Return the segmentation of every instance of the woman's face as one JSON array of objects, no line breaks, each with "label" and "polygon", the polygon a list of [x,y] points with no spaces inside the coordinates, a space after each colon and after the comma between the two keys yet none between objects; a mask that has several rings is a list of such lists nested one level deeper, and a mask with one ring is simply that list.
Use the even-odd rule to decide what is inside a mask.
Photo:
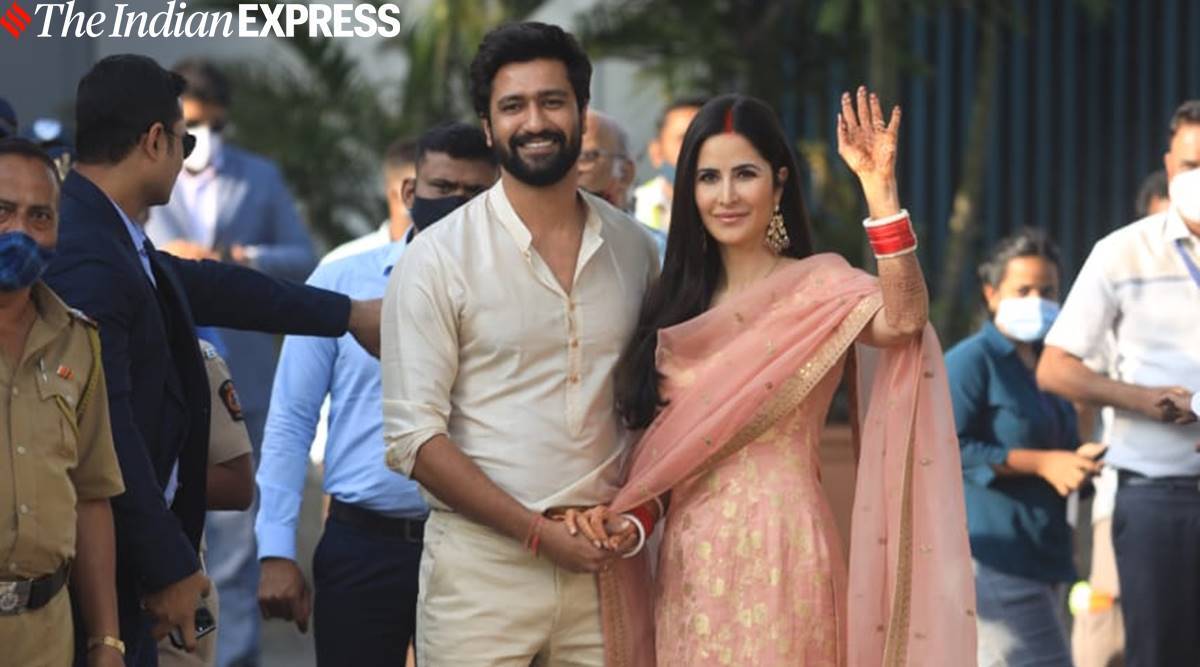
[{"label": "woman's face", "polygon": [[1037,296],[1048,301],[1059,302],[1059,278],[1057,265],[1042,257],[1036,256],[1014,257],[1008,261],[1001,280],[998,286],[984,285],[984,293],[990,313],[995,314],[1001,301],[1008,298],[1022,298],[1030,296]]},{"label": "woman's face", "polygon": [[775,185],[786,180],[787,168],[781,168],[775,174],[768,162],[744,136],[734,133],[723,133],[709,137],[701,146],[697,161],[695,189],[695,200],[703,225],[714,239],[723,246],[742,247],[762,246],[771,217],[782,196],[782,188]]}]

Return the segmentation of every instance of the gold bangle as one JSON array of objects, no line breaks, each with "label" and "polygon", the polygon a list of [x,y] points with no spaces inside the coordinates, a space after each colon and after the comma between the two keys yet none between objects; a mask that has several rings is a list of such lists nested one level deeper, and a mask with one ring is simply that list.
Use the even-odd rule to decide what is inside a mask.
[{"label": "gold bangle", "polygon": [[125,646],[124,642],[114,636],[90,637],[87,642],[87,648],[89,652],[98,647],[105,646],[110,647],[116,650],[123,656],[125,655]]}]

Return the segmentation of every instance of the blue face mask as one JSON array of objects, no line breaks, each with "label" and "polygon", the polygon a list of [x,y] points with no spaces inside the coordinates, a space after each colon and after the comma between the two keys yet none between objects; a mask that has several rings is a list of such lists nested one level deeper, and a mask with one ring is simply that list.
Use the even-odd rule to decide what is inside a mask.
[{"label": "blue face mask", "polygon": [[54,251],[40,246],[31,236],[19,231],[10,231],[0,235],[0,291],[5,292],[15,291],[28,287],[41,277],[54,255]]},{"label": "blue face mask", "polygon": [[657,168],[657,173],[669,183],[674,184],[676,173],[676,167],[665,162]]},{"label": "blue face mask", "polygon": [[994,320],[997,327],[1008,336],[1022,342],[1033,343],[1044,339],[1059,313],[1060,307],[1058,303],[1035,296],[1020,298],[1007,298],[1000,301]]}]

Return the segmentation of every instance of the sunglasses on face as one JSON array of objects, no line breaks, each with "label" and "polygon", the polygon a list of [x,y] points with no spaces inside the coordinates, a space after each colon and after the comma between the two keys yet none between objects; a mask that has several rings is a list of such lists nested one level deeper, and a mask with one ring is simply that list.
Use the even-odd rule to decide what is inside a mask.
[{"label": "sunglasses on face", "polygon": [[[196,143],[196,137],[193,135],[184,131],[181,136],[183,152],[183,158],[186,159],[194,150]],[[175,133],[168,129],[164,128],[165,133],[171,136],[176,136]]]}]

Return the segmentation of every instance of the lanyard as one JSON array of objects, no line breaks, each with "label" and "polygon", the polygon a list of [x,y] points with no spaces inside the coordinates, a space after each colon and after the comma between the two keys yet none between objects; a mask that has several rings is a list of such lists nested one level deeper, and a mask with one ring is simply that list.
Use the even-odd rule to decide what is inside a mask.
[{"label": "lanyard", "polygon": [[1200,269],[1188,254],[1184,247],[1183,239],[1176,239],[1175,246],[1182,260],[1186,266],[1191,277],[1198,287],[1200,287]]}]

